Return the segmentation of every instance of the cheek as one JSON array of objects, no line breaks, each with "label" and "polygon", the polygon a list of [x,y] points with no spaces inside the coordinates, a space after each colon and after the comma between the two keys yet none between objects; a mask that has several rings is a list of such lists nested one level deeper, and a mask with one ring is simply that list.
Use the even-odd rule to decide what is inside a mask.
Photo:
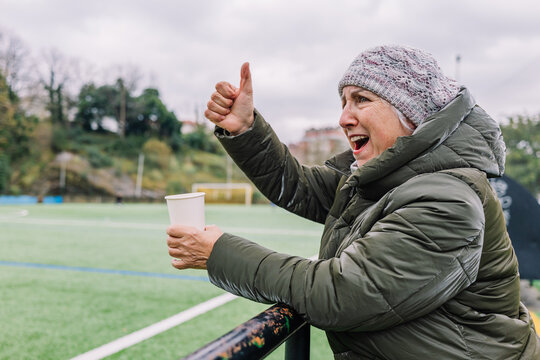
[{"label": "cheek", "polygon": [[381,152],[391,147],[395,142],[397,138],[391,134],[384,134],[381,138],[381,140],[379,144],[379,148],[380,152]]},{"label": "cheek", "polygon": [[385,108],[380,113],[379,122],[376,123],[376,137],[379,153],[393,146],[399,136],[408,135],[404,130],[396,114],[389,108]]},{"label": "cheek", "polygon": [[393,146],[399,136],[402,136],[395,129],[391,128],[384,128],[378,127],[376,131],[371,134],[371,140],[377,154],[381,154],[383,152],[387,149]]}]

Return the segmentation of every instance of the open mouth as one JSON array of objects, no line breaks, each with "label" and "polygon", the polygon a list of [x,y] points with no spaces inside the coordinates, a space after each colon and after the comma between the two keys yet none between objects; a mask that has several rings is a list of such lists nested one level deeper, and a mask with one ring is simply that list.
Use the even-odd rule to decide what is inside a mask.
[{"label": "open mouth", "polygon": [[354,145],[354,150],[357,151],[364,147],[368,142],[370,137],[361,135],[351,136],[350,140]]}]

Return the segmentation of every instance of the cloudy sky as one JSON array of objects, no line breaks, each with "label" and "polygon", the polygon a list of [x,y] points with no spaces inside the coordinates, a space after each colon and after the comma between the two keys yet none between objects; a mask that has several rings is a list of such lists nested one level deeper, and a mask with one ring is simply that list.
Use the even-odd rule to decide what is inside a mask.
[{"label": "cloudy sky", "polygon": [[[217,81],[225,80],[238,84],[240,66],[245,60],[250,62],[253,76],[255,104],[285,142],[298,141],[306,128],[336,125],[340,112],[337,84],[344,71],[359,52],[369,47],[382,44],[404,44],[425,49],[436,57],[445,73],[470,88],[478,103],[499,121],[512,114],[538,114],[540,110],[540,2],[536,0],[456,0],[448,1],[426,0],[334,0],[330,1],[270,0],[158,0],[150,1],[128,0],[0,0],[0,32],[16,35],[24,42],[36,59],[44,52],[53,48],[66,56],[98,69],[109,69],[114,66],[136,67],[142,75],[139,86],[154,86],[159,89],[166,104],[182,119],[193,119],[196,106],[201,113]],[[462,58],[458,67],[455,60],[458,53]]]}]

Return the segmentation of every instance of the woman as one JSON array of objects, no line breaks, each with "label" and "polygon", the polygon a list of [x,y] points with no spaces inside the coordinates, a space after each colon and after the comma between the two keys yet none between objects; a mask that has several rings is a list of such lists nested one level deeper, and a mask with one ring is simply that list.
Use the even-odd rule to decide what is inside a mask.
[{"label": "woman", "polygon": [[243,64],[239,90],[227,83],[218,83],[204,115],[217,125],[216,136],[241,169],[272,202],[296,214],[325,224],[318,261],[277,253],[212,226],[203,231],[183,226],[171,226],[168,231],[169,252],[176,268],[207,268],[211,282],[232,293],[260,302],[289,304],[312,324],[325,330],[336,359],[540,359],[540,342],[527,309],[520,303],[518,264],[506,231],[503,214],[486,178],[502,175],[504,168],[504,145],[498,125],[475,102],[469,91],[443,75],[432,55],[420,50],[401,46],[381,46],[363,52],[353,62],[339,83],[343,111],[339,122],[352,149],[329,160],[322,166],[308,167],[299,165],[253,106],[251,80],[248,64]]}]

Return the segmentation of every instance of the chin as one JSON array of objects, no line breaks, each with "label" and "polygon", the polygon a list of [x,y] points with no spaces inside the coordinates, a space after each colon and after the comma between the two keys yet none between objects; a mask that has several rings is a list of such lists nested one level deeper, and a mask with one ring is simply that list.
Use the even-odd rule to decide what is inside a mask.
[{"label": "chin", "polygon": [[356,160],[356,163],[358,166],[359,167],[363,166],[367,161],[368,160]]},{"label": "chin", "polygon": [[371,156],[373,157],[358,159],[356,157],[356,162],[359,168],[360,167],[364,165],[364,164],[368,162],[372,159],[376,157],[377,156]]}]

